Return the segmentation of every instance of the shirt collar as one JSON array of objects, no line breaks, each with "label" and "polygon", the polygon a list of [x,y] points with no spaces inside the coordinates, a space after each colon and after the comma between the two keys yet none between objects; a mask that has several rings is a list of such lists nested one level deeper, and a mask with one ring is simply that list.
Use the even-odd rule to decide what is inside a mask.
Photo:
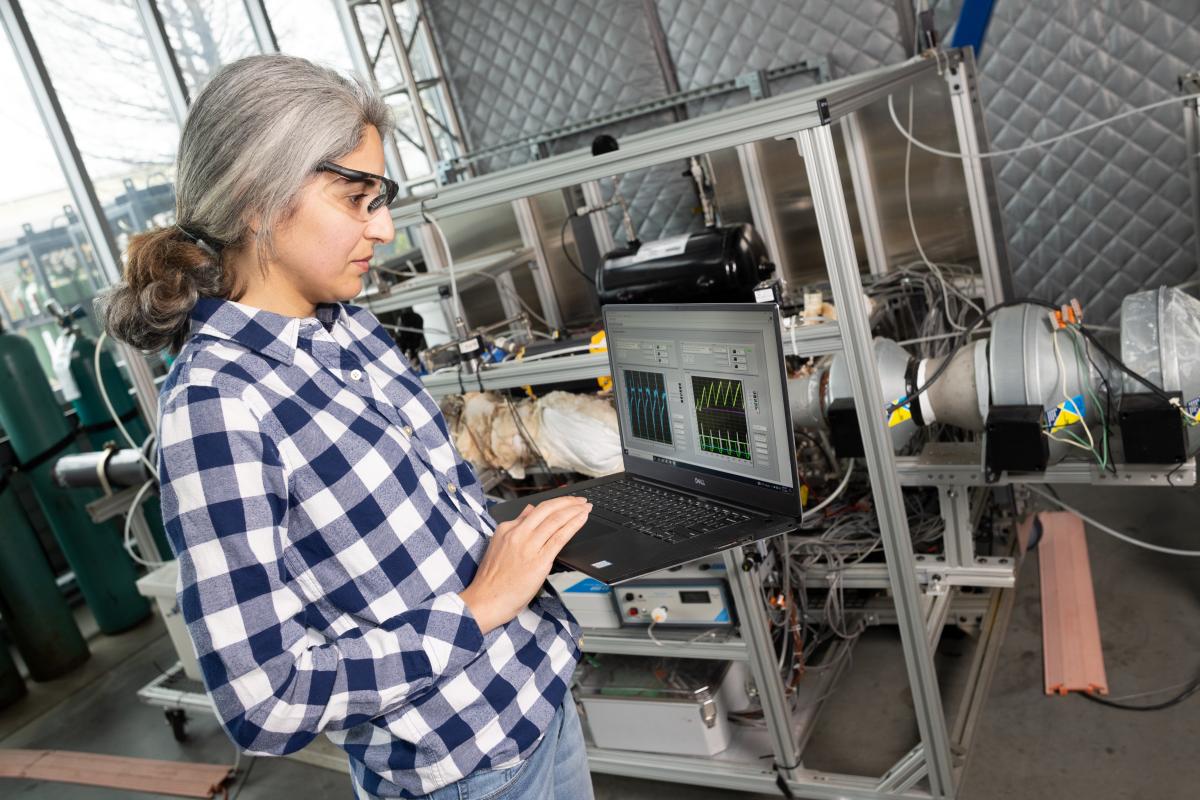
[{"label": "shirt collar", "polygon": [[[225,299],[203,297],[198,300],[191,313],[193,335],[200,334],[233,341],[253,351],[261,353],[288,365],[293,362],[300,328],[303,318],[290,317]],[[341,307],[339,303],[318,304],[314,317],[329,331],[339,318]]]}]

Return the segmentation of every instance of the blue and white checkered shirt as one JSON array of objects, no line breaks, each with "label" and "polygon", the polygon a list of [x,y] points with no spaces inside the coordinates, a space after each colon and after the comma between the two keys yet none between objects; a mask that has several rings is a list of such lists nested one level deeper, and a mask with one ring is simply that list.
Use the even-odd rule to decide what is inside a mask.
[{"label": "blue and white checkered shirt", "polygon": [[290,318],[225,300],[201,299],[192,315],[192,331],[161,392],[159,465],[164,523],[180,564],[180,602],[211,697],[228,735],[247,752],[279,755],[299,750],[323,732],[347,751],[358,784],[382,797],[418,797],[481,769],[511,765],[530,755],[563,700],[579,654],[577,625],[559,601],[542,595],[511,622],[483,635],[458,593],[472,581],[494,526],[474,471],[458,456],[438,407],[377,319],[366,310],[343,304],[319,305],[316,318]]}]

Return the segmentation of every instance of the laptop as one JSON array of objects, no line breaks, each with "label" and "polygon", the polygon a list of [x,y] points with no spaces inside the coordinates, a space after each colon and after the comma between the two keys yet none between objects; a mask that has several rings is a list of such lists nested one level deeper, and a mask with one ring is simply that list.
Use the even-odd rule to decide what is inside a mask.
[{"label": "laptop", "polygon": [[625,471],[499,504],[490,511],[497,521],[513,520],[525,506],[563,495],[585,496],[594,505],[587,522],[559,554],[558,563],[611,585],[799,528],[801,505],[781,339],[780,313],[775,304],[606,305],[603,313]]}]

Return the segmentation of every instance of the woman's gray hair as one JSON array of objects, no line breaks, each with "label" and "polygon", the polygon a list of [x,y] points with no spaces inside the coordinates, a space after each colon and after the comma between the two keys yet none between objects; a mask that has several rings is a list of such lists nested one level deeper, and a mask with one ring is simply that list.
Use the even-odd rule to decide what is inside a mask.
[{"label": "woman's gray hair", "polygon": [[391,126],[390,110],[382,98],[364,84],[298,57],[275,54],[245,57],[220,69],[194,100],[182,132],[176,162],[176,226],[137,235],[130,242],[124,280],[98,301],[109,334],[144,350],[156,350],[169,345],[176,351],[188,337],[190,312],[199,296],[240,297],[240,277],[222,269],[222,251],[255,247],[261,265],[272,251],[272,231],[293,212],[297,197],[321,161],[335,161],[359,147],[366,127],[375,126],[383,137]]}]

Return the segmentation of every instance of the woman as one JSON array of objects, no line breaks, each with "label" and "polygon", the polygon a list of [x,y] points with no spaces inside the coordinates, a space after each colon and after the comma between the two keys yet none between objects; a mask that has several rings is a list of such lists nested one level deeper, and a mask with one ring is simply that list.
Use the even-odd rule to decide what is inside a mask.
[{"label": "woman", "polygon": [[514,523],[493,523],[476,476],[452,446],[444,418],[384,329],[368,311],[340,302],[358,295],[374,246],[392,241],[394,230],[387,208],[398,187],[385,177],[381,137],[391,124],[386,104],[367,89],[299,58],[271,55],[243,59],[219,71],[196,99],[183,130],[177,159],[177,225],[137,236],[130,243],[125,279],[104,301],[108,332],[140,348],[179,350],[160,397],[159,466],[164,522],[181,569],[180,603],[212,698],[227,733],[244,751],[276,755],[295,752],[323,732],[347,751],[358,797],[572,799],[592,797],[579,721],[567,689],[578,655],[576,624],[558,600],[537,594],[558,551],[582,525],[591,506],[567,497],[528,507]]}]

